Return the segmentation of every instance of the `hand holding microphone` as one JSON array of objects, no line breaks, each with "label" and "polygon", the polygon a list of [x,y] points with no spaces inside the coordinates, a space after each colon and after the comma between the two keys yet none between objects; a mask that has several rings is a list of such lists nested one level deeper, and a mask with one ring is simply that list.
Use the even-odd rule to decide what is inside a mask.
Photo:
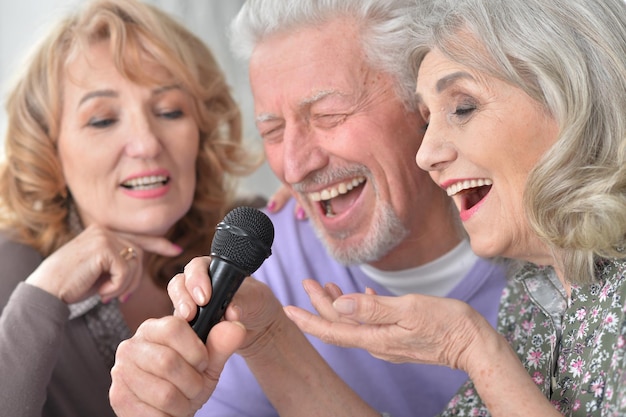
[{"label": "hand holding microphone", "polygon": [[274,236],[274,228],[270,219],[262,212],[251,207],[236,207],[226,215],[223,221],[217,225],[211,248],[211,259],[209,270],[212,286],[212,294],[208,303],[204,306],[199,306],[196,317],[189,323],[201,340],[205,343],[210,329],[221,320],[227,307],[235,293],[245,278],[255,272],[270,254]]}]

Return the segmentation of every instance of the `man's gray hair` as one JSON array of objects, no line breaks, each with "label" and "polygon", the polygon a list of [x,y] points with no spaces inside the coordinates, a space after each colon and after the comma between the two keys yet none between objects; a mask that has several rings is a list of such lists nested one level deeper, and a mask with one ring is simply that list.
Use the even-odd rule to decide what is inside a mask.
[{"label": "man's gray hair", "polygon": [[411,48],[411,38],[410,25],[415,9],[415,0],[247,0],[230,26],[230,39],[233,52],[242,59],[249,59],[256,45],[268,36],[278,33],[288,33],[303,27],[318,26],[340,18],[348,18],[357,24],[361,32],[363,50],[367,60],[373,68],[391,75],[395,81],[397,94],[410,110],[414,108],[414,95],[416,81],[408,65],[408,53]]}]

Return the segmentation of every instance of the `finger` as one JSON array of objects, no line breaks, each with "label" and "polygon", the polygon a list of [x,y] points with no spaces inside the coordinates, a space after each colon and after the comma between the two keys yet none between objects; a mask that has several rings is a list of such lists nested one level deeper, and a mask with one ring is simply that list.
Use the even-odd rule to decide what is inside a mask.
[{"label": "finger", "polygon": [[355,320],[360,323],[375,324],[394,324],[404,319],[407,310],[411,309],[411,300],[406,297],[390,297],[367,294],[356,294],[344,295],[336,299],[332,304],[335,311],[342,316]]},{"label": "finger", "polygon": [[366,345],[359,344],[363,337],[364,333],[369,333],[368,329],[364,326],[356,324],[330,321],[322,317],[318,316],[298,307],[292,306],[285,306],[284,310],[286,314],[302,331],[318,338],[324,342],[343,347],[362,347]]},{"label": "finger", "polygon": [[188,292],[192,297],[195,303],[200,306],[204,306],[208,303],[211,293],[211,282],[209,274],[210,257],[205,256],[203,257],[197,257],[191,260],[184,268],[185,286]]},{"label": "finger", "polygon": [[225,364],[228,359],[243,343],[246,336],[246,330],[242,323],[238,322],[222,321],[214,326],[209,333],[206,344],[209,361],[205,371],[205,375],[210,381],[216,385]]},{"label": "finger", "polygon": [[175,308],[174,315],[182,318],[187,321],[189,321],[194,318],[197,312],[197,305],[185,285],[185,274],[179,273],[170,280],[167,287],[168,294]]},{"label": "finger", "polygon": [[342,316],[334,309],[333,304],[334,298],[330,296],[328,292],[316,281],[311,279],[307,279],[303,281],[303,286],[313,306],[322,317],[331,321],[336,321],[340,320]]},{"label": "finger", "polygon": [[268,200],[267,208],[269,211],[274,213],[280,211],[286,204],[292,195],[290,189],[286,185],[282,184],[276,191]]},{"label": "finger", "polygon": [[307,219],[308,216],[305,209],[304,210],[305,205],[300,201],[300,197],[299,195],[295,195],[296,205],[295,203],[294,212],[295,217],[299,220],[303,220]]},{"label": "finger", "polygon": [[295,215],[295,217],[299,220],[304,220],[308,217],[306,212],[305,210],[300,204],[296,204],[294,211]]},{"label": "finger", "polygon": [[154,417],[168,417],[168,415],[149,404],[144,403],[137,397],[133,391],[133,387],[144,386],[135,384],[128,385],[123,374],[119,370],[119,366],[114,366],[111,371],[112,379],[112,383],[109,392],[109,398],[111,405],[115,412],[116,416],[121,417],[133,417],[137,416]]},{"label": "finger", "polygon": [[225,318],[230,321],[239,321],[245,326],[248,331],[257,331],[266,328],[275,318],[277,313],[281,313],[282,307],[269,288],[264,284],[256,280],[252,277],[246,277],[235,294],[225,313]]},{"label": "finger", "polygon": [[375,295],[377,294],[375,290],[369,287],[366,287],[365,292],[365,294],[371,295]]},{"label": "finger", "polygon": [[116,363],[112,373],[113,379],[122,380],[126,386],[131,387],[134,399],[130,397],[129,401],[144,403],[169,415],[191,415],[207,400],[214,387],[209,390],[204,382],[205,378],[204,374],[210,363],[206,348],[187,323],[179,318],[170,316],[160,319],[152,319],[143,323],[133,337],[119,345],[116,356]]},{"label": "finger", "polygon": [[[330,295],[333,300],[343,295],[343,293],[339,286],[333,283],[327,283],[324,288],[325,288],[326,292]],[[367,292],[367,287],[366,289],[366,294]]]},{"label": "finger", "polygon": [[[116,357],[116,363],[111,371],[112,383],[110,393],[112,397],[116,396],[119,407],[126,410],[125,414],[130,416],[132,412],[142,411],[148,414],[133,414],[137,415],[187,415],[192,407],[189,399],[166,377],[162,377],[133,364],[124,358],[129,356],[123,351]],[[141,358],[140,354],[145,354],[140,349],[133,358]],[[128,345],[120,344],[120,348],[124,348]],[[112,406],[116,404],[111,397]],[[128,392],[118,392],[124,389]]]},{"label": "finger", "polygon": [[[123,300],[127,299],[132,292],[137,289],[141,281],[143,270],[142,258],[144,252],[140,249],[134,249],[131,245],[121,249],[115,248],[111,248],[110,255],[102,259],[101,271],[106,271],[95,284],[97,291],[103,302],[107,302],[113,298],[118,297]],[[130,250],[132,255],[130,258],[126,252]]]},{"label": "finger", "polygon": [[136,337],[148,343],[167,346],[181,355],[185,362],[194,367],[197,371],[202,372],[206,369],[208,359],[205,346],[187,322],[178,317],[172,316],[168,316],[158,319],[149,319],[140,325],[136,333]]},{"label": "finger", "polygon": [[130,246],[135,248],[139,247],[146,252],[154,253],[159,255],[171,257],[179,255],[183,250],[182,248],[163,237],[158,237],[149,235],[127,234],[129,233],[116,232],[122,241],[125,242]]}]

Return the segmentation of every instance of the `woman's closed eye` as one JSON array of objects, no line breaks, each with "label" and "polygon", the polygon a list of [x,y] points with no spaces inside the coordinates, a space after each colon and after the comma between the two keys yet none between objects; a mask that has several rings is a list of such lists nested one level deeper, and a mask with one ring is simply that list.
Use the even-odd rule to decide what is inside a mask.
[{"label": "woman's closed eye", "polygon": [[94,117],[89,119],[87,126],[92,127],[99,129],[103,129],[111,126],[117,122],[117,118],[102,118]]},{"label": "woman's closed eye", "polygon": [[183,111],[179,109],[174,109],[176,110],[158,111],[157,114],[158,116],[167,119],[178,119],[184,116],[184,112]]},{"label": "woman's closed eye", "polygon": [[462,117],[470,115],[476,108],[474,105],[461,105],[463,106],[458,106],[453,113],[455,116]]}]

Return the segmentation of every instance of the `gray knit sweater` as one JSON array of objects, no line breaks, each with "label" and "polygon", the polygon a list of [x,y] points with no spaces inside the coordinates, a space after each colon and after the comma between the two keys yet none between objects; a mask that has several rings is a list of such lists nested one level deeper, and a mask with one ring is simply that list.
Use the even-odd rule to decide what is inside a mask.
[{"label": "gray knit sweater", "polygon": [[0,236],[0,343],[0,415],[15,417],[82,417],[90,416],[115,417],[108,400],[108,392],[111,381],[110,374],[110,364],[106,363],[96,344],[84,316],[70,320],[70,308],[55,297],[40,289],[24,283],[25,278],[42,262],[41,256],[33,249],[10,241]]}]

